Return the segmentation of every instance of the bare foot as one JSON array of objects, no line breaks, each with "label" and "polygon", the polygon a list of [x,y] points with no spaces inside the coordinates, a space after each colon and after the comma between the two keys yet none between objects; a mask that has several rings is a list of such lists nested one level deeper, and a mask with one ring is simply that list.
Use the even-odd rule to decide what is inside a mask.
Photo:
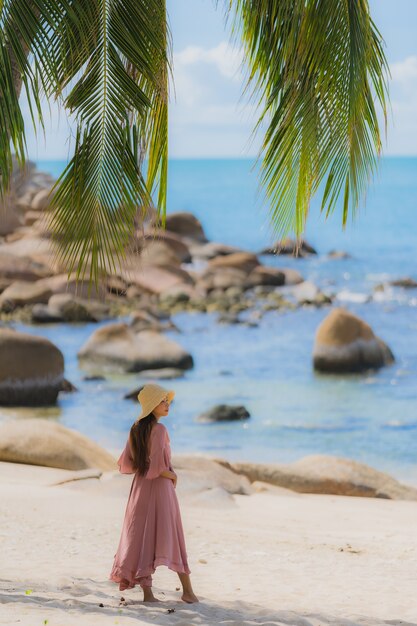
[{"label": "bare foot", "polygon": [[198,598],[196,596],[193,592],[183,592],[182,596],[181,597],[182,600],[187,603],[194,603],[199,602]]},{"label": "bare foot", "polygon": [[152,602],[160,602],[160,600],[153,595],[152,591],[144,593],[144,598],[143,602],[145,603]]}]

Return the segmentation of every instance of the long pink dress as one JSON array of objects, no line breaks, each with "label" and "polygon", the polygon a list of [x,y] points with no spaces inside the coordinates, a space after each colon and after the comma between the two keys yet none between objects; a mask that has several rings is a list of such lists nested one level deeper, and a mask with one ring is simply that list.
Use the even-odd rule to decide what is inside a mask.
[{"label": "long pink dress", "polygon": [[163,470],[172,470],[171,461],[170,441],[167,429],[162,423],[156,423],[151,430],[150,439],[150,464],[144,477],[133,469],[133,461],[128,439],[123,452],[118,460],[119,471],[124,474],[135,473],[128,498],[120,540],[109,579],[118,583],[120,590],[132,588],[138,583],[143,587],[152,587],[152,576],[157,566],[164,565],[176,572],[190,574],[180,511],[175,489],[172,480],[159,476]]}]

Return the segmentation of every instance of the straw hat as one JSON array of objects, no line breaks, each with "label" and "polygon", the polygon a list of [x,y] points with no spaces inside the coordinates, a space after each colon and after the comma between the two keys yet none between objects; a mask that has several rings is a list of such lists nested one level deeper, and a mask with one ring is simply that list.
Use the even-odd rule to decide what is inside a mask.
[{"label": "straw hat", "polygon": [[150,414],[157,405],[166,398],[170,404],[175,396],[175,392],[171,390],[167,390],[156,384],[146,384],[138,394],[138,399],[142,407],[142,411],[136,421],[139,421]]}]

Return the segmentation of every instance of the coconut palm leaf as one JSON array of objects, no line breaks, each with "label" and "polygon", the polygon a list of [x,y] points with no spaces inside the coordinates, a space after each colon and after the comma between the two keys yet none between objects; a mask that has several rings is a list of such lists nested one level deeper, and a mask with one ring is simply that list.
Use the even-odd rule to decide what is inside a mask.
[{"label": "coconut palm leaf", "polygon": [[[76,116],[77,126],[74,155],[57,182],[52,204],[54,211],[51,223],[58,251],[57,258],[70,272],[75,269],[79,278],[85,278],[86,272],[96,284],[102,274],[113,271],[122,261],[134,229],[136,214],[152,203],[151,191],[160,174],[163,178],[159,196],[160,205],[164,207],[166,191],[164,172],[166,167],[167,151],[166,132],[161,132],[161,112],[167,108],[166,70],[168,59],[165,6],[163,0],[81,0],[63,3],[50,1],[55,7],[55,21],[48,34],[49,40],[42,45],[50,51],[45,64],[44,76],[51,90],[63,95],[65,107]],[[142,175],[141,162],[148,152],[151,165],[147,184]],[[140,137],[142,151],[137,150]]]},{"label": "coconut palm leaf", "polygon": [[342,221],[345,226],[350,211],[355,211],[373,173],[381,150],[381,140],[376,107],[377,102],[386,117],[386,102],[388,69],[382,46],[382,39],[370,16],[368,0],[229,0],[228,9],[233,18],[234,36],[242,40],[249,71],[247,85],[262,111],[255,131],[263,131],[261,182],[270,201],[274,229],[281,237],[291,231],[299,235],[303,232],[312,196],[324,185],[321,208],[327,215],[335,209],[339,196],[343,198]]},{"label": "coconut palm leaf", "polygon": [[28,98],[32,121],[42,122],[42,114],[40,100],[41,87],[39,74],[36,68],[31,65],[28,58],[28,52],[38,28],[38,19],[39,15],[36,7],[30,1],[16,0],[0,0],[0,194],[2,195],[8,187],[12,170],[12,154],[14,153],[22,166],[25,161],[26,146],[25,137],[25,126],[19,102],[22,86],[24,87]]}]

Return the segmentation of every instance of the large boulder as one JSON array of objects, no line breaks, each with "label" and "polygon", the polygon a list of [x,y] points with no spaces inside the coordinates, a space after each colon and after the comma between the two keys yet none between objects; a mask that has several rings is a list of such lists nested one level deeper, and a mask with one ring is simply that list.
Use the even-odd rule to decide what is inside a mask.
[{"label": "large boulder", "polygon": [[402,484],[387,474],[374,469],[365,464],[348,459],[322,455],[314,455],[303,458],[296,462],[285,465],[273,464],[261,464],[244,462],[232,463],[221,461],[224,466],[246,476],[252,481],[262,481],[303,493],[329,494],[390,499],[398,499],[417,500],[417,489]]},{"label": "large boulder", "polygon": [[160,229],[151,229],[145,233],[145,241],[148,242],[163,241],[179,258],[184,263],[191,262],[191,256],[189,247],[180,236],[172,232]]},{"label": "large boulder", "polygon": [[73,470],[82,470],[90,468],[95,468],[105,471],[117,470],[116,460],[104,449],[86,437],[57,423],[47,419],[30,418],[28,419],[8,420],[0,425],[0,461],[20,463]]},{"label": "large boulder", "polygon": [[203,242],[207,241],[201,222],[193,215],[187,212],[174,212],[166,216],[165,228],[169,231],[177,234],[188,239]]},{"label": "large boulder", "polygon": [[116,369],[129,372],[138,372],[144,370],[167,368],[189,369],[194,366],[192,356],[183,349],[180,345],[157,332],[148,330],[136,333],[127,324],[119,323],[113,323],[102,327],[95,331],[82,347],[78,354],[81,364],[85,366],[97,365],[109,369]]},{"label": "large boulder", "polygon": [[389,347],[378,337],[374,333],[370,326],[360,318],[344,309],[340,308],[334,308],[320,325],[317,331],[313,352],[313,358],[314,368],[319,371],[333,373],[359,372],[369,369],[379,368],[394,361],[394,357]]},{"label": "large boulder", "polygon": [[59,293],[51,296],[47,305],[39,304],[35,305],[32,310],[32,321],[40,323],[67,322],[97,322],[108,317],[109,311],[109,307],[102,302],[94,300],[86,300],[76,297],[69,293]]},{"label": "large boulder", "polygon": [[244,406],[238,405],[229,405],[221,404],[213,407],[209,410],[201,414],[196,420],[204,423],[209,422],[239,421],[250,418],[250,414]]},{"label": "large boulder", "polygon": [[208,266],[211,269],[223,269],[230,268],[244,271],[247,275],[258,266],[260,265],[259,261],[256,255],[248,252],[239,252],[217,257],[209,261]]},{"label": "large boulder", "polygon": [[58,393],[63,386],[64,359],[60,350],[51,342],[44,338],[7,329],[0,329],[0,405],[26,405],[31,406],[55,404]]},{"label": "large boulder", "polygon": [[178,267],[164,265],[162,266],[149,266],[139,269],[122,269],[120,272],[121,277],[128,283],[148,292],[155,294],[160,294],[175,286],[184,284],[192,285],[194,281],[188,272]]},{"label": "large boulder", "polygon": [[142,266],[169,266],[179,267],[181,264],[181,259],[180,257],[169,244],[162,240],[146,240],[140,253],[140,262]]},{"label": "large boulder", "polygon": [[259,265],[254,268],[250,273],[247,278],[247,287],[263,286],[281,286],[285,284],[285,276],[284,272],[278,269]]},{"label": "large boulder", "polygon": [[0,309],[6,310],[10,311],[17,307],[37,303],[47,303],[52,293],[50,289],[42,283],[42,280],[34,282],[19,281],[14,282],[5,289],[0,296]]},{"label": "large boulder", "polygon": [[221,268],[223,269],[212,268],[208,269],[201,277],[196,286],[202,291],[209,292],[218,289],[225,290],[234,287],[238,287],[244,289],[247,287],[247,273],[243,270],[232,267]]},{"label": "large boulder", "polygon": [[68,278],[68,274],[57,274],[57,275],[42,279],[38,281],[38,284],[50,290],[51,294],[72,294],[79,298],[87,300],[91,299],[104,300],[107,293],[105,283],[103,280],[96,289],[94,284],[90,285],[89,281],[85,281],[77,280],[76,275],[72,273]]},{"label": "large boulder", "polygon": [[0,277],[8,280],[10,283],[16,280],[33,281],[43,278],[49,275],[50,271],[45,265],[38,263],[27,257],[20,257],[4,252],[2,248],[0,248]]}]

